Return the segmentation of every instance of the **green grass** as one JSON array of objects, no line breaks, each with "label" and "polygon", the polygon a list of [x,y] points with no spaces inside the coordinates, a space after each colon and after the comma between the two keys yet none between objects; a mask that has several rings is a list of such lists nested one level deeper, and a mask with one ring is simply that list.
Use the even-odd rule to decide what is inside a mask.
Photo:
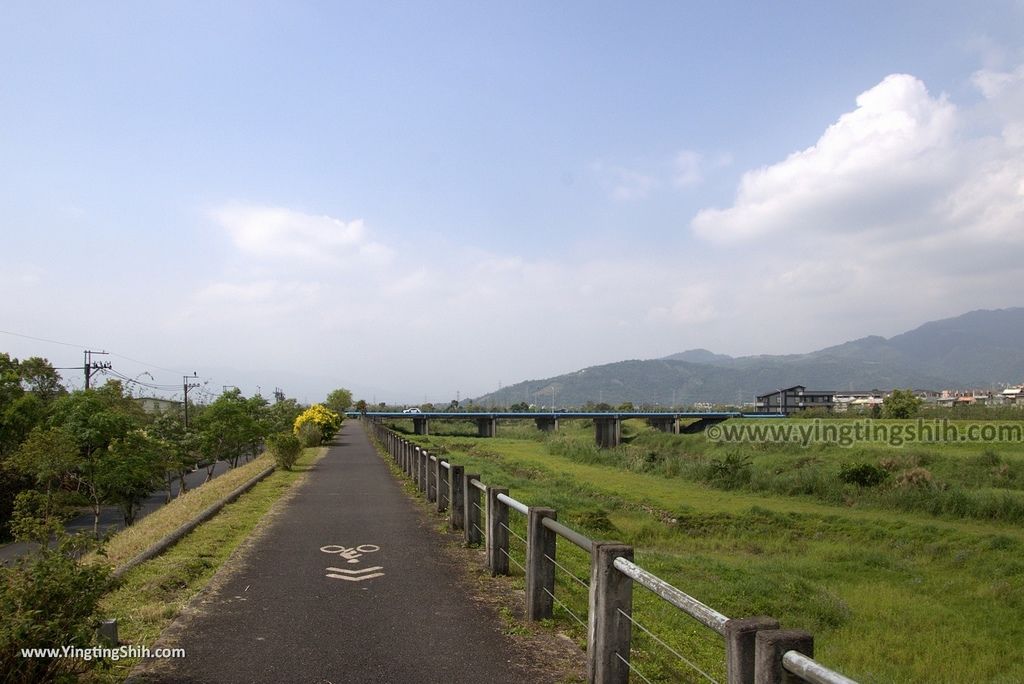
[{"label": "green grass", "polygon": [[[1018,524],[995,516],[979,516],[972,508],[931,510],[923,504],[901,505],[901,496],[912,496],[916,490],[851,491],[835,483],[841,462],[851,462],[852,450],[827,445],[813,449],[718,447],[698,435],[665,435],[630,425],[626,447],[604,452],[590,448],[591,433],[583,426],[569,427],[557,435],[510,438],[503,424],[496,439],[480,439],[462,434],[415,437],[416,441],[481,474],[486,483],[510,487],[512,496],[528,504],[555,507],[561,520],[595,538],[615,539],[635,546],[637,563],[732,618],[772,614],[786,627],[805,629],[815,634],[817,659],[861,682],[1024,682],[1024,655],[1019,648],[1024,632],[1019,616],[1024,608],[1024,534]],[[856,459],[914,459],[950,488],[977,497],[1002,496],[1013,489],[994,487],[985,474],[994,459],[978,445],[859,451]],[[635,618],[716,679],[725,677],[721,639],[639,587],[635,594]],[[712,486],[698,474],[650,466],[675,456],[707,464],[731,452],[750,461],[751,480],[731,489]],[[701,677],[636,629],[633,661],[651,681],[703,681]],[[586,590],[559,569],[556,595],[579,617],[586,620]],[[782,481],[801,468],[837,488],[840,496],[823,496],[819,490],[769,484],[773,472]],[[558,561],[579,578],[588,577],[586,554],[562,542]],[[559,606],[555,623],[582,644],[586,635],[575,619]],[[1020,446],[997,446],[999,463],[1020,467]],[[511,553],[522,564],[522,543],[513,539]],[[513,528],[522,535],[523,517],[513,513]],[[639,448],[656,455],[630,460]]]},{"label": "green grass", "polygon": [[[127,572],[116,589],[103,598],[98,613],[105,618],[117,618],[121,642],[135,646],[152,646],[159,635],[207,583],[238,546],[246,539],[275,502],[288,492],[326,451],[326,447],[305,449],[293,470],[273,473],[163,554]],[[231,479],[235,472],[227,473],[192,492],[196,494],[209,487],[202,497],[197,496],[173,510],[170,505],[144,518],[137,526],[115,536],[109,545],[121,555],[132,557],[146,540],[161,538],[167,528],[174,529],[176,520],[193,516],[215,500],[221,498],[268,464],[269,460],[261,458],[239,469],[238,482]],[[96,671],[93,676],[96,681],[119,682],[125,678],[138,660],[127,659],[116,662],[109,671]],[[119,538],[131,531],[128,541]],[[251,473],[245,472],[251,465],[255,468]]]}]

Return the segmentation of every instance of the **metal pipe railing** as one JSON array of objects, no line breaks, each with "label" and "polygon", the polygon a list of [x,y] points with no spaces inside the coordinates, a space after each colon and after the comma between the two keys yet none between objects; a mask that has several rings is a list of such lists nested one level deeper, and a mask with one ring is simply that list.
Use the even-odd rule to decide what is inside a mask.
[{"label": "metal pipe railing", "polygon": [[782,664],[787,671],[800,677],[811,684],[857,684],[856,682],[818,663],[811,658],[797,651],[791,650],[783,655]]},{"label": "metal pipe railing", "polygon": [[592,552],[593,541],[587,537],[557,521],[551,518],[544,518],[541,525],[566,539],[585,551],[589,554]]},{"label": "metal pipe railing", "polygon": [[525,515],[528,515],[529,511],[528,507],[524,504],[504,494],[498,494],[497,496],[498,500],[510,507]]},{"label": "metal pipe railing", "polygon": [[729,618],[696,599],[688,595],[628,560],[624,558],[615,558],[614,567],[627,576],[649,589],[668,602],[682,610],[709,628],[724,636],[726,634],[725,625]]}]

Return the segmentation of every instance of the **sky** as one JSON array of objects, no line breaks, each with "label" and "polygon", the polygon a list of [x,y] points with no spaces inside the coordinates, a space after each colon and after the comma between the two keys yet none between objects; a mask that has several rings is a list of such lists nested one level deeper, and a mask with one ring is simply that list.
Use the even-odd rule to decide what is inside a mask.
[{"label": "sky", "polygon": [[[1024,279],[1024,1],[960,2],[387,2],[5,2],[0,19],[0,349],[17,357],[44,356],[60,368],[82,365],[82,349],[104,350],[117,373],[167,390],[136,386],[137,392],[172,397],[184,374],[196,373],[208,398],[231,386],[268,395],[275,388],[308,403],[341,386],[370,401],[435,402],[477,396],[506,385],[624,359],[655,358],[697,347],[734,355],[805,352],[871,334],[889,336],[973,309],[1021,306]],[[68,386],[81,387],[82,371],[67,370]]]}]

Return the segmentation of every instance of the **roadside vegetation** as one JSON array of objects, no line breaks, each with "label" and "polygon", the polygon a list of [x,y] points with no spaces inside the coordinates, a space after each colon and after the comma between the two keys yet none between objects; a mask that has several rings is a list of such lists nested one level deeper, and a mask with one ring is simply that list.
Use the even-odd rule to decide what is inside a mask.
[{"label": "roadside vegetation", "polygon": [[[817,659],[861,682],[1010,682],[1024,680],[1024,656],[1018,647],[1024,632],[1017,618],[1024,607],[1024,541],[1019,510],[1024,445],[933,445],[860,447],[732,444],[711,443],[704,434],[672,435],[654,431],[638,420],[624,426],[625,444],[605,451],[593,445],[593,427],[583,421],[564,421],[558,433],[540,433],[529,423],[500,424],[498,438],[476,438],[476,424],[434,421],[430,437],[407,435],[420,444],[480,473],[487,483],[510,487],[512,496],[526,503],[554,507],[562,521],[592,537],[632,543],[639,564],[730,617],[773,615],[786,627],[806,629],[815,635]],[[644,590],[636,590],[634,617],[702,670],[720,681],[724,676],[721,639]],[[586,555],[565,543],[559,545],[558,597],[566,605],[556,607],[556,627],[585,644],[586,590],[568,574],[588,578]],[[703,677],[639,630],[634,630],[634,664],[652,681],[705,681]],[[522,563],[524,549],[514,540],[511,553]],[[394,427],[411,434],[411,421],[394,421]],[[513,529],[523,534],[523,518],[513,513]]]},{"label": "roadside vegetation", "polygon": [[[94,631],[102,615],[101,600],[115,585],[110,572],[273,462],[284,472],[270,477],[275,484],[261,483],[265,506],[252,508],[252,517],[237,520],[224,511],[172,549],[184,565],[158,583],[164,590],[186,591],[208,571],[212,572],[286,486],[305,470],[316,448],[335,434],[352,394],[343,389],[330,393],[329,406],[306,407],[276,391],[273,403],[259,395],[245,398],[237,388],[227,390],[207,405],[188,405],[187,420],[183,405],[161,412],[146,412],[141,401],[116,379],[86,390],[66,391],[50,362],[36,357],[20,361],[0,352],[0,541],[28,541],[35,549],[11,567],[0,568],[0,681],[62,681],[95,667],[96,661],[19,658],[20,647],[88,647],[97,643]],[[118,507],[126,529],[109,540],[98,525],[103,507]],[[135,525],[142,501],[162,489],[169,505]],[[94,520],[90,534],[68,535],[63,523],[87,510]],[[189,540],[203,538],[225,524],[236,537],[216,536],[209,546],[190,551]],[[187,491],[185,473],[206,468],[206,485]],[[216,462],[227,462],[230,471],[211,483]],[[176,606],[170,598],[157,613],[174,615]]]}]

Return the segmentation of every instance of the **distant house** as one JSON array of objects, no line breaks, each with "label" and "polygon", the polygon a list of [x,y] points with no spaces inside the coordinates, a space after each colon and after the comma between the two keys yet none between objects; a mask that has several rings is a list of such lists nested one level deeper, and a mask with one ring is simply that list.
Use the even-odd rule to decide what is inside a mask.
[{"label": "distant house", "polygon": [[999,395],[1002,404],[1007,405],[1024,406],[1024,385],[1005,388]]},{"label": "distant house", "polygon": [[868,391],[849,391],[837,392],[834,399],[834,411],[839,412],[845,412],[849,410],[854,410],[869,409],[876,405],[881,405],[886,393],[876,389]]},{"label": "distant house", "polygon": [[144,412],[153,414],[158,413],[163,413],[180,407],[182,402],[167,399],[152,397],[141,397],[134,400],[140,405]]},{"label": "distant house", "polygon": [[835,404],[835,391],[807,390],[805,386],[799,385],[756,396],[756,407],[759,412],[790,414],[812,408],[823,408],[827,410],[832,410]]},{"label": "distant house", "polygon": [[984,406],[1000,405],[1006,402],[1001,394],[982,389],[973,389],[969,390],[944,390],[937,401],[938,406],[949,407],[969,405],[979,405]]}]

